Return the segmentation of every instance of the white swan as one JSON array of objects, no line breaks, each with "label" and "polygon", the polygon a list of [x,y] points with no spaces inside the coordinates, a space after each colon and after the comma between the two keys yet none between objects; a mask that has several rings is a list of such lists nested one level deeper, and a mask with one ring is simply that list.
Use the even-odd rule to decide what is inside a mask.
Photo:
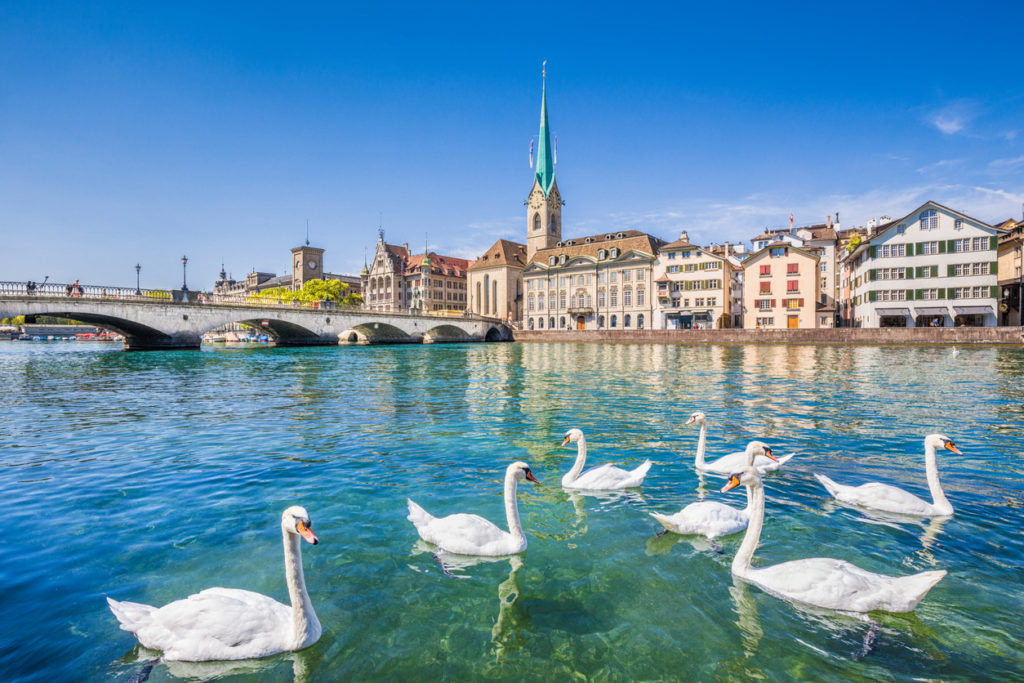
[{"label": "white swan", "polygon": [[[741,510],[716,501],[702,501],[691,503],[674,515],[665,515],[650,512],[651,516],[664,526],[666,530],[683,535],[702,535],[710,539],[739,532],[747,527],[750,517],[752,502],[751,492],[747,488],[747,507]],[[746,466],[751,466],[756,456],[765,455],[772,460],[771,449],[756,441],[748,445],[745,454]]]},{"label": "white swan", "polygon": [[940,434],[931,434],[924,439],[926,475],[933,502],[930,503],[902,489],[890,485],[873,482],[855,486],[840,485],[824,475],[814,475],[833,497],[841,502],[894,513],[918,516],[949,516],[953,514],[953,508],[946,497],[939,482],[936,458],[937,448],[942,447],[957,454],[962,454],[949,438]]},{"label": "white swan", "polygon": [[[696,423],[700,425],[698,444],[695,459],[695,469],[722,474],[729,474],[745,467],[746,459],[746,452],[737,452],[729,454],[709,463],[705,462],[706,432],[707,434],[706,415],[701,410],[692,414],[686,423],[688,425]],[[760,473],[776,470],[793,457],[796,453],[790,453],[780,458],[769,457],[771,450],[769,447],[763,455],[759,455],[755,458],[754,465]],[[750,442],[759,444],[762,442]]]},{"label": "white swan", "polygon": [[816,558],[795,560],[767,567],[755,568],[751,566],[752,556],[758,544],[764,519],[765,497],[760,475],[754,467],[747,467],[737,474],[732,474],[722,491],[727,491],[741,484],[747,486],[753,499],[753,508],[750,521],[741,545],[732,563],[732,573],[772,593],[791,600],[823,608],[852,612],[866,612],[878,610],[898,613],[912,611],[934,585],[947,574],[944,570],[923,572],[903,577],[895,577],[869,572],[845,561],[829,558]]},{"label": "white swan", "polygon": [[640,486],[651,466],[649,459],[633,470],[627,471],[608,464],[594,468],[581,475],[586,459],[586,441],[581,429],[572,428],[566,434],[561,446],[573,442],[577,444],[577,455],[574,465],[562,478],[562,486],[565,488],[587,490],[607,490],[620,489]]},{"label": "white swan", "polygon": [[306,510],[298,505],[284,510],[281,523],[284,546],[286,579],[291,603],[290,607],[261,594],[237,589],[211,588],[159,608],[132,602],[120,602],[107,598],[111,610],[124,630],[134,633],[144,647],[162,651],[164,659],[171,661],[203,661],[251,659],[305,648],[316,642],[321,634],[321,626],[315,614],[306,590],[301,560],[300,537],[313,544],[319,543]]},{"label": "white swan", "polygon": [[460,513],[438,518],[431,515],[410,499],[407,499],[409,510],[408,520],[413,523],[422,539],[450,553],[462,555],[500,556],[520,553],[526,549],[527,543],[521,526],[516,496],[517,482],[523,479],[539,483],[525,462],[514,462],[507,467],[504,484],[504,500],[509,531],[504,531],[491,522],[477,515]]}]

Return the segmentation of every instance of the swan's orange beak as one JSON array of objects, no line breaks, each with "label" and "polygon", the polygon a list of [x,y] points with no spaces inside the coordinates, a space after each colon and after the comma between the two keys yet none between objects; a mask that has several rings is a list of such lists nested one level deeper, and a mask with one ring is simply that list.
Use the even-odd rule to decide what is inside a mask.
[{"label": "swan's orange beak", "polygon": [[561,445],[563,446],[567,445],[570,441],[570,437],[567,435],[566,435]]},{"label": "swan's orange beak", "polygon": [[948,441],[945,445],[945,448],[959,455],[962,455],[962,452],[954,445],[952,441]]},{"label": "swan's orange beak", "polygon": [[770,447],[766,446],[765,445],[764,449],[764,455],[770,459],[774,461],[778,462],[778,459],[774,456]]},{"label": "swan's orange beak", "polygon": [[693,423],[694,421],[695,423],[695,417],[691,416],[687,421],[685,424],[688,425]]},{"label": "swan's orange beak", "polygon": [[722,493],[727,492],[736,487],[740,485],[740,481],[738,475],[731,475],[728,481],[725,486],[721,490]]},{"label": "swan's orange beak", "polygon": [[526,475],[524,475],[526,479],[535,483],[541,483],[536,479],[532,473],[531,469],[526,469],[525,474]]},{"label": "swan's orange beak", "polygon": [[314,545],[318,544],[318,539],[312,531],[310,527],[307,527],[301,520],[296,524],[296,529],[302,537],[308,542]]}]

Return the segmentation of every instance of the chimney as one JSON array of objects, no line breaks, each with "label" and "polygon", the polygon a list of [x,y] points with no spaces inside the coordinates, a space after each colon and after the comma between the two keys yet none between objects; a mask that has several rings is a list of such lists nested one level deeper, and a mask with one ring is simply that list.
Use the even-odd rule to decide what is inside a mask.
[{"label": "chimney", "polygon": [[405,242],[404,244],[403,242],[403,247],[408,255],[409,251],[409,246],[407,242]]},{"label": "chimney", "polygon": [[689,243],[688,232],[684,230],[685,231],[681,231],[681,235],[680,237],[681,241],[683,241]]},{"label": "chimney", "polygon": [[728,257],[730,254],[730,244],[727,240],[724,243],[724,256]]},{"label": "chimney", "polygon": [[830,214],[828,217],[827,215],[826,226],[828,229],[832,228],[832,218]]}]

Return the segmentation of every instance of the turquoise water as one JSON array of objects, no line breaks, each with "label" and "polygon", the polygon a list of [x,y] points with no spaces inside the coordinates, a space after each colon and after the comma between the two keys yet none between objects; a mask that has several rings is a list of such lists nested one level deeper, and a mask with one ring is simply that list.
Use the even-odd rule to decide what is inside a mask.
[{"label": "turquoise water", "polygon": [[[8,509],[0,554],[0,671],[4,680],[104,680],[129,678],[148,656],[109,614],[104,596],[159,605],[214,585],[256,590],[286,602],[279,520],[287,505],[305,505],[322,543],[303,547],[307,583],[325,633],[308,651],[239,664],[157,664],[149,680],[225,677],[234,680],[787,680],[1011,679],[1023,676],[1024,544],[1020,531],[1024,501],[1024,349],[878,347],[495,344],[123,353],[103,344],[2,343],[0,355],[4,402],[0,491]],[[871,614],[871,621],[797,607],[731,577],[729,565],[742,535],[708,542],[659,532],[648,511],[674,512],[701,494],[742,507],[743,493],[719,494],[723,478],[698,479],[691,463],[698,433],[682,423],[698,408],[709,415],[708,457],[738,450],[755,436],[796,457],[766,480],[767,516],[755,566],[815,555],[846,559],[870,570],[902,574],[942,567],[950,573],[911,615]],[[520,485],[519,505],[530,548],[518,558],[447,567],[422,547],[405,515],[408,496],[436,515],[474,511],[504,525],[500,482],[512,460],[528,461],[541,485]],[[947,521],[881,521],[832,503],[810,474],[818,470],[844,483],[886,480],[927,497],[921,439],[933,431],[952,436],[964,454],[940,456],[940,477],[957,514]],[[655,462],[643,488],[604,496],[568,494],[559,485],[576,452],[559,447],[564,431],[575,426],[585,430],[592,464]]]}]

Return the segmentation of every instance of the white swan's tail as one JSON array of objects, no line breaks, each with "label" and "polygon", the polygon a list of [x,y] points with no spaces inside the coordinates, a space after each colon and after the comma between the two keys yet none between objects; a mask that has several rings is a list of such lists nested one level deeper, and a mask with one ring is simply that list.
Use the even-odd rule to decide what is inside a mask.
[{"label": "white swan's tail", "polygon": [[842,488],[835,482],[826,476],[815,473],[813,475],[828,491],[833,497],[838,497]]},{"label": "white swan's tail", "polygon": [[406,518],[410,521],[418,528],[427,524],[435,518],[428,513],[421,507],[410,499],[407,499],[409,514]]},{"label": "white swan's tail", "polygon": [[920,573],[895,579],[895,587],[899,594],[907,600],[905,611],[912,611],[933,587],[948,573],[944,570],[939,570]]},{"label": "white swan's tail", "polygon": [[630,480],[632,482],[630,486],[639,486],[642,482],[652,465],[653,464],[648,458],[645,462],[631,472],[632,476]]},{"label": "white swan's tail", "polygon": [[797,453],[793,452],[778,458],[777,463],[780,466],[788,461],[793,458]]},{"label": "white swan's tail", "polygon": [[651,517],[658,521],[666,530],[672,531],[675,529],[675,525],[671,520],[670,516],[657,513],[649,513]]},{"label": "white swan's tail", "polygon": [[149,624],[153,613],[158,609],[152,606],[125,601],[119,602],[108,597],[107,602],[112,612],[120,623],[122,630],[134,633]]}]

